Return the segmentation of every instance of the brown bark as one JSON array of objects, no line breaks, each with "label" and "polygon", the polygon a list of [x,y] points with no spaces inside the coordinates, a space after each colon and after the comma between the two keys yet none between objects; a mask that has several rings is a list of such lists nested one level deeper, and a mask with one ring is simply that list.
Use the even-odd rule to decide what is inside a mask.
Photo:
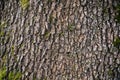
[{"label": "brown bark", "polygon": [[0,36],[1,41],[0,46],[1,46],[0,61],[0,68],[6,66],[8,71],[15,70],[22,72],[22,79],[25,80],[31,79],[30,80],[36,79],[37,80],[45,80],[43,79],[50,80],[110,80],[120,80],[120,55],[118,49],[114,48],[112,43],[116,36],[120,35],[120,28],[119,24],[115,22],[114,18],[115,14],[114,7],[118,2],[114,0],[57,0],[30,0],[27,8],[23,10],[19,2],[13,0],[9,0],[5,2],[4,9],[0,13],[2,14],[1,19],[1,24],[5,22],[5,26],[0,31],[5,33]]}]

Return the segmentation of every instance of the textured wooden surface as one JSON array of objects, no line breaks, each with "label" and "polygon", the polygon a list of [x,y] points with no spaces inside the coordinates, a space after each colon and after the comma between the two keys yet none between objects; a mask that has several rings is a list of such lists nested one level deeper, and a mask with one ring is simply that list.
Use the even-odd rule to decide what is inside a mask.
[{"label": "textured wooden surface", "polygon": [[[118,2],[113,0],[75,0],[30,0],[29,5],[25,10],[22,9],[19,2],[16,0],[9,0],[5,2],[5,6],[3,10],[1,9],[0,13],[1,13],[0,21],[6,24],[1,30],[5,33],[1,36],[0,51],[0,68],[6,66],[8,70],[18,70],[23,74],[22,77],[23,80],[34,80],[32,79],[41,80],[120,80],[120,54],[118,50],[114,48],[112,43],[116,36],[120,35],[120,25],[115,22],[114,18],[115,14],[114,7]],[[111,70],[113,72],[110,74]]]}]

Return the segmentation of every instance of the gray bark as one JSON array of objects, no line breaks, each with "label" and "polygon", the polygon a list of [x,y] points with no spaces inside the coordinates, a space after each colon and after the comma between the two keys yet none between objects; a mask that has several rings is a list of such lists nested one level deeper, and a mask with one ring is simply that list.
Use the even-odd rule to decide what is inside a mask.
[{"label": "gray bark", "polygon": [[4,2],[4,7],[0,8],[0,12],[1,16],[0,19],[2,25],[1,30],[0,41],[1,39],[0,48],[0,69],[4,66],[7,68],[8,74],[11,70],[15,71],[19,71],[23,74],[21,79],[26,80],[30,79],[31,80],[35,79],[38,80],[120,80],[120,54],[118,50],[114,47],[112,43],[116,37],[120,35],[120,28],[119,24],[115,22],[114,16],[116,15],[114,8],[117,4],[117,0],[29,0],[29,6],[25,9],[22,8],[20,2],[17,0],[9,0]]}]

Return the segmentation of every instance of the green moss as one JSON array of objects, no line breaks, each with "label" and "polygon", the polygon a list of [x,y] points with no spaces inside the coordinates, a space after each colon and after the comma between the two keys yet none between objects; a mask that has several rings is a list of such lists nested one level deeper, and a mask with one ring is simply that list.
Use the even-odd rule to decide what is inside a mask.
[{"label": "green moss", "polygon": [[15,74],[14,72],[10,72],[8,76],[8,79],[11,80],[20,80],[20,79],[22,75],[20,72],[18,72]]},{"label": "green moss", "polygon": [[5,21],[2,21],[0,24],[0,36],[4,35],[4,27],[8,26],[7,25]]},{"label": "green moss", "polygon": [[115,7],[116,13],[115,18],[116,22],[120,23],[120,4],[119,4]]},{"label": "green moss", "polygon": [[0,29],[6,27],[7,25],[6,21],[2,21],[0,24]]},{"label": "green moss", "polygon": [[106,14],[108,13],[108,8],[105,7],[103,10],[103,13]]},{"label": "green moss", "polygon": [[5,53],[2,54],[5,54],[2,59],[4,64],[7,62],[7,57]]},{"label": "green moss", "polygon": [[116,22],[120,23],[120,14],[117,14],[115,17]]},{"label": "green moss", "polygon": [[0,32],[0,37],[4,36],[5,32],[3,31]]},{"label": "green moss", "polygon": [[52,23],[53,21],[53,16],[51,14],[49,17],[49,23]]},{"label": "green moss", "polygon": [[118,48],[119,50],[120,46],[120,38],[118,37],[116,37],[116,38],[113,42],[114,47]]},{"label": "green moss", "polygon": [[5,42],[4,37],[5,33],[4,29],[7,25],[6,21],[2,21],[1,23],[0,21],[0,43],[4,44],[4,40]]},{"label": "green moss", "polygon": [[69,24],[68,26],[68,30],[71,31],[72,31],[76,28],[75,27],[73,24]]},{"label": "green moss", "polygon": [[20,0],[20,4],[22,8],[22,9],[26,9],[29,5],[29,0]]},{"label": "green moss", "polygon": [[[12,71],[10,72],[9,72],[8,76],[8,80],[21,80],[19,79],[23,76],[22,75],[20,72],[16,72],[16,73]],[[4,80],[6,76],[6,71],[7,71],[5,67],[2,69],[0,69],[0,80]]]},{"label": "green moss", "polygon": [[48,3],[51,3],[52,1],[53,0],[48,0]]},{"label": "green moss", "polygon": [[13,55],[15,51],[15,47],[13,46],[12,45],[11,50],[12,55]]},{"label": "green moss", "polygon": [[119,12],[120,12],[120,4],[118,4],[115,8],[116,11]]},{"label": "green moss", "polygon": [[46,31],[44,35],[44,37],[45,39],[49,37],[50,35],[50,31]]},{"label": "green moss", "polygon": [[64,32],[60,32],[59,35],[62,36],[64,35]]},{"label": "green moss", "polygon": [[107,73],[108,73],[108,76],[113,77],[114,76],[114,72],[110,69]]},{"label": "green moss", "polygon": [[5,78],[6,74],[6,69],[4,68],[2,69],[0,69],[0,80],[3,80]]}]

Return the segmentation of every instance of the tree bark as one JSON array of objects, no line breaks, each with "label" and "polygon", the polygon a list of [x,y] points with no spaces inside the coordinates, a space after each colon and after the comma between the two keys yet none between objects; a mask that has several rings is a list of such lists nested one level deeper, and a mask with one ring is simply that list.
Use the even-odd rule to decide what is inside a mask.
[{"label": "tree bark", "polygon": [[0,69],[5,66],[7,68],[8,76],[10,71],[19,71],[23,74],[21,79],[26,80],[34,80],[34,79],[38,80],[42,79],[51,80],[105,80],[120,80],[120,54],[119,50],[114,47],[112,43],[116,37],[120,35],[120,28],[119,23],[115,22],[115,17],[116,13],[114,8],[118,3],[117,1],[113,0],[56,0],[29,0],[28,3],[26,1],[26,7],[24,8],[21,6],[24,5],[20,1],[16,0],[9,0],[4,2],[4,7],[0,8],[1,17],[0,19],[1,23],[0,30],[0,38],[1,42],[0,44],[1,48],[0,52]]}]

